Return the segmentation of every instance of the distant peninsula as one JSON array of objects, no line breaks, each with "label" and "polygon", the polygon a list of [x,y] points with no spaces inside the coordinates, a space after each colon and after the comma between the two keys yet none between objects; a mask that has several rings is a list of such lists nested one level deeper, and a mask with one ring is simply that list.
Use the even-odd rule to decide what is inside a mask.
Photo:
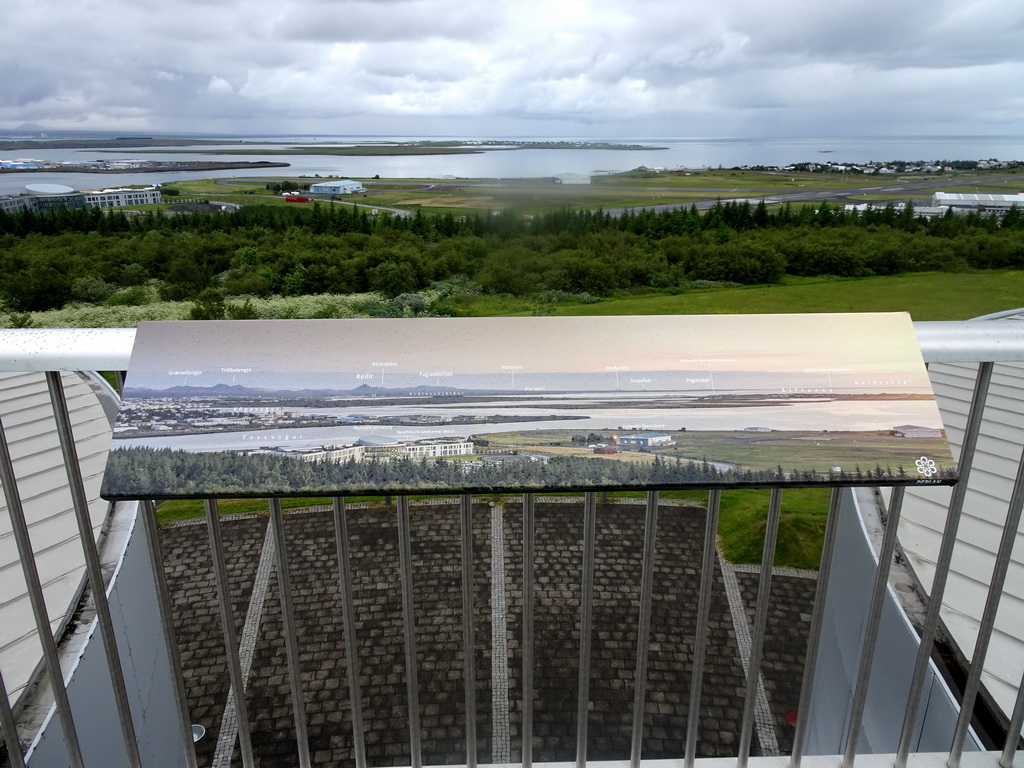
[{"label": "distant peninsula", "polygon": [[571,141],[508,141],[504,140],[438,141],[357,141],[350,144],[307,142],[260,142],[236,140],[178,139],[139,137],[123,137],[114,139],[96,139],[22,140],[0,141],[0,151],[35,149],[93,149],[97,151],[120,153],[130,149],[135,154],[153,153],[170,154],[180,153],[201,154],[364,156],[478,154],[490,151],[512,151],[526,149],[588,150],[618,150],[623,151],[664,150],[668,147],[608,142]]},{"label": "distant peninsula", "polygon": [[0,166],[0,174],[9,173],[58,172],[67,173],[112,174],[171,172],[200,172],[220,170],[256,170],[270,168],[290,167],[290,163],[267,161],[187,161],[183,162],[165,161],[147,161],[130,167],[107,165],[96,163],[74,164],[63,164],[42,163],[33,167],[17,166],[8,167]]}]

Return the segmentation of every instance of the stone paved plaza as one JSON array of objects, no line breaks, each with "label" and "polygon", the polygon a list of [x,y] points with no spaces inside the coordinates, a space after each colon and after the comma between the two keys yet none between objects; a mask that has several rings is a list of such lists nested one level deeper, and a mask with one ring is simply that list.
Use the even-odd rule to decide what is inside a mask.
[{"label": "stone paved plaza", "polygon": [[[478,761],[484,763],[522,760],[522,507],[515,503],[493,506],[478,498],[473,510],[473,551]],[[423,764],[466,763],[462,625],[460,518],[457,503],[413,504],[411,518]],[[349,508],[348,517],[367,760],[371,766],[409,765],[409,734],[395,508]],[[333,516],[329,510],[287,514],[284,521],[312,758],[315,765],[353,765],[351,724]],[[581,502],[536,504],[534,760],[572,760],[575,756],[583,518]],[[588,749],[591,759],[627,759],[630,748],[644,521],[644,505],[619,503],[598,505]],[[236,629],[239,635],[253,748],[260,766],[295,766],[296,744],[276,574],[267,516],[224,517],[222,526]],[[683,756],[705,513],[698,507],[663,505],[659,513],[643,748],[643,758],[677,758]],[[201,766],[241,765],[228,697],[230,687],[205,523],[167,526],[161,536],[192,721],[208,729],[197,747]],[[758,576],[756,568],[724,565],[717,560],[697,747],[699,756],[735,756],[746,682],[740,647],[749,629],[735,622],[753,618]],[[785,714],[796,709],[815,581],[809,574],[776,572],[773,578],[762,676],[764,712],[753,733],[753,754],[787,753],[793,738]]]}]

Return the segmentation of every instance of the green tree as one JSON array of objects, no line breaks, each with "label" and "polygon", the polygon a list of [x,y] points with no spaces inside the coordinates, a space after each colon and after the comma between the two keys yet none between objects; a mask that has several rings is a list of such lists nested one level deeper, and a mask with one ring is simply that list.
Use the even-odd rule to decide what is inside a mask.
[{"label": "green tree", "polygon": [[189,318],[193,320],[215,320],[224,319],[226,308],[224,298],[216,288],[206,288],[196,298],[189,312]]}]

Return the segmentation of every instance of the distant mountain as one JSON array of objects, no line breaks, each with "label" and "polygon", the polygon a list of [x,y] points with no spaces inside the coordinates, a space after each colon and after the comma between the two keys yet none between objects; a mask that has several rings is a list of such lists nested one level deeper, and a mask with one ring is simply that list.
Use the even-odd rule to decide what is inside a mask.
[{"label": "distant mountain", "polygon": [[125,396],[132,398],[169,397],[270,398],[285,400],[301,398],[334,398],[350,396],[400,396],[412,394],[472,394],[493,393],[493,390],[482,391],[423,385],[411,388],[381,388],[364,384],[349,390],[325,389],[311,389],[289,390],[258,388],[235,385],[220,384],[212,386],[194,386],[180,385],[164,389],[158,389],[130,387]]}]

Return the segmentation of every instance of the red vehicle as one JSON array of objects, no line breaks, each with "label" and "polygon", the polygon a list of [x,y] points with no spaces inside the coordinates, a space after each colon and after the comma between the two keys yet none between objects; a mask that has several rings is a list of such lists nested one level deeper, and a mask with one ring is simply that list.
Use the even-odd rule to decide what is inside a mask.
[{"label": "red vehicle", "polygon": [[304,203],[309,202],[309,198],[305,197],[293,196],[286,196],[284,200],[288,203]]}]

